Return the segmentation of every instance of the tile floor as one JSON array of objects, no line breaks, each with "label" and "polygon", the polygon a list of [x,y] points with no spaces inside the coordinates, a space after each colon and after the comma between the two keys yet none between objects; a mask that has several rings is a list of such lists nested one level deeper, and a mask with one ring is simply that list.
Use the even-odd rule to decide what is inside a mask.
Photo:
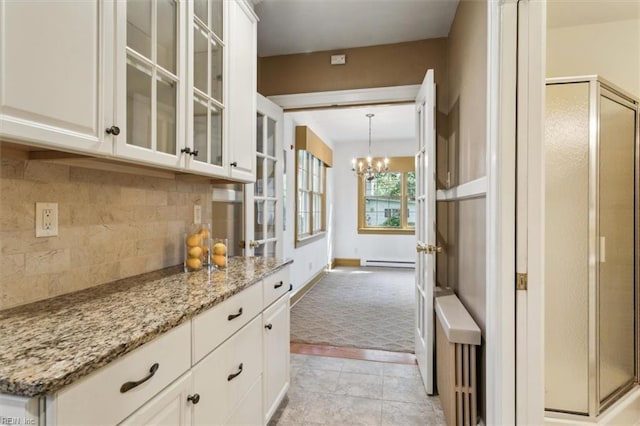
[{"label": "tile floor", "polygon": [[406,426],[445,425],[444,418],[439,397],[428,397],[421,382],[417,366],[412,365],[295,354],[291,354],[291,385],[288,393],[268,426],[332,425],[341,426],[364,425],[391,425]]}]

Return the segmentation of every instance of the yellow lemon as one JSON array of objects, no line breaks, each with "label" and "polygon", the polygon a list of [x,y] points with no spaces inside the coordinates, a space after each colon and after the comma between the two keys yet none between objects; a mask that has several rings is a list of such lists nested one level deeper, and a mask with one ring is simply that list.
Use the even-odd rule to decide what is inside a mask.
[{"label": "yellow lemon", "polygon": [[214,255],[225,255],[227,252],[227,248],[225,244],[221,243],[215,243],[213,247],[213,251]]},{"label": "yellow lemon", "polygon": [[200,234],[193,234],[188,236],[186,242],[187,246],[191,247],[200,246],[201,242],[201,238]]},{"label": "yellow lemon", "polygon": [[192,270],[197,270],[201,268],[202,264],[202,263],[199,258],[188,258],[186,262],[187,267]]},{"label": "yellow lemon", "polygon": [[201,249],[202,249],[202,253],[204,256],[208,256],[209,252],[209,248],[206,246],[202,246]]},{"label": "yellow lemon", "polygon": [[191,258],[199,258],[202,254],[202,249],[200,246],[196,246],[194,247],[190,247],[188,250],[188,256]]},{"label": "yellow lemon", "polygon": [[215,254],[213,255],[212,256],[212,260],[215,265],[219,267],[225,267],[227,263],[227,260],[225,256],[223,255],[219,255]]},{"label": "yellow lemon", "polygon": [[203,239],[205,239],[209,238],[209,232],[206,228],[202,228],[199,232]]}]

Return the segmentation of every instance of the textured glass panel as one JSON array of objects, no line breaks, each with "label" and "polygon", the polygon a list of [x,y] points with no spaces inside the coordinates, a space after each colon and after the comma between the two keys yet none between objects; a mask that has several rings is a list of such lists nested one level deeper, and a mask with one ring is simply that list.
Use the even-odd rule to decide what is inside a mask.
[{"label": "textured glass panel", "polygon": [[150,59],[151,55],[152,23],[152,4],[151,0],[127,1],[127,46],[146,57]]},{"label": "textured glass panel", "polygon": [[263,139],[263,129],[264,115],[260,113],[257,113],[257,124],[256,145],[256,149],[258,153],[264,153],[264,149],[263,147],[264,143]]},{"label": "textured glass panel", "polygon": [[223,0],[211,0],[210,2],[212,15],[210,29],[221,39],[223,39]]},{"label": "textured glass panel", "polygon": [[275,197],[275,189],[276,191],[275,184],[276,180],[275,171],[275,164],[276,164],[275,160],[267,159],[266,162],[267,184],[266,182],[267,188],[267,197]]},{"label": "textured glass panel", "polygon": [[210,142],[211,164],[218,165],[222,165],[223,150],[222,143],[222,137],[223,133],[222,124],[222,113],[215,107],[210,107]]},{"label": "textured glass panel", "polygon": [[599,344],[600,398],[602,402],[618,389],[634,379],[635,333],[634,320],[635,316],[634,289],[634,172],[635,152],[634,148],[635,112],[630,109],[605,97],[601,97],[599,156],[599,226],[601,249],[599,276]]},{"label": "textured glass panel", "polygon": [[275,238],[275,233],[276,229],[275,225],[276,205],[276,201],[267,201],[266,204],[267,211],[266,212],[266,238]]},{"label": "textured glass panel", "polygon": [[267,147],[266,151],[267,155],[271,156],[275,156],[275,138],[276,122],[272,119],[268,117],[267,124]]},{"label": "textured glass panel", "polygon": [[168,78],[164,79],[158,77],[157,82],[157,128],[156,132],[157,142],[157,150],[161,152],[175,154],[176,150],[176,83]]},{"label": "textured glass panel", "polygon": [[207,130],[207,125],[208,109],[206,101],[197,97],[194,100],[193,134],[194,142],[194,148],[200,153],[195,159],[199,161],[207,161],[208,155]]},{"label": "textured glass panel", "polygon": [[264,196],[264,188],[265,184],[264,177],[264,158],[257,155],[256,160],[256,182],[254,186],[255,190],[254,192],[256,196]]},{"label": "textured glass panel", "polygon": [[264,239],[264,230],[265,226],[264,219],[265,212],[264,210],[265,206],[265,202],[261,200],[256,200],[255,203],[254,226],[254,240],[260,240]]},{"label": "textured glass panel", "polygon": [[195,26],[194,31],[194,86],[203,92],[208,94],[207,80],[208,78],[208,44],[207,35]]},{"label": "textured glass panel", "polygon": [[207,5],[209,1],[210,0],[194,0],[194,11],[195,15],[203,21],[205,25],[209,25],[208,16]]},{"label": "textured glass panel", "polygon": [[545,408],[581,413],[588,413],[588,254],[589,209],[588,198],[589,133],[589,92],[587,83],[574,84],[548,85],[546,91],[545,142],[545,219],[546,223],[545,246]]},{"label": "textured glass panel", "polygon": [[255,248],[254,249],[254,256],[260,257],[266,255],[264,254],[265,250],[265,244],[262,244]]},{"label": "textured glass panel", "polygon": [[211,55],[210,53],[211,63],[211,91],[210,96],[215,99],[221,102],[223,101],[222,88],[223,56],[223,49],[216,43],[212,41],[210,45]]},{"label": "textured glass panel", "polygon": [[157,25],[158,30],[157,33],[157,58],[158,64],[176,75],[176,58],[177,50],[176,46],[177,40],[177,3],[173,0],[158,0],[157,5],[158,20]]},{"label": "textured glass panel", "polygon": [[127,144],[148,148],[151,148],[151,70],[139,63],[130,60],[127,64]]},{"label": "textured glass panel", "polygon": [[276,255],[276,248],[277,242],[273,241],[271,242],[266,243],[265,252],[265,256],[270,257],[275,257]]},{"label": "textured glass panel", "polygon": [[406,216],[407,226],[410,227],[415,227],[416,216],[415,195],[415,191],[416,187],[415,183],[415,172],[406,172],[406,186],[407,184],[406,192],[407,218]]}]

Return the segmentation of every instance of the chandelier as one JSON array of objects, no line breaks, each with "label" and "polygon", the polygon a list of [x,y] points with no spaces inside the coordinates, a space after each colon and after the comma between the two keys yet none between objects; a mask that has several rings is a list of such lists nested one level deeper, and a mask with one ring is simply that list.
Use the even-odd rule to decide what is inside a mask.
[{"label": "chandelier", "polygon": [[389,169],[389,160],[386,156],[384,159],[376,159],[371,156],[371,120],[374,115],[375,114],[369,113],[365,115],[369,120],[368,156],[367,156],[365,161],[359,160],[359,161],[355,158],[352,159],[352,171],[356,172],[357,176],[366,179],[367,181],[371,181],[375,178],[375,174],[385,174]]}]

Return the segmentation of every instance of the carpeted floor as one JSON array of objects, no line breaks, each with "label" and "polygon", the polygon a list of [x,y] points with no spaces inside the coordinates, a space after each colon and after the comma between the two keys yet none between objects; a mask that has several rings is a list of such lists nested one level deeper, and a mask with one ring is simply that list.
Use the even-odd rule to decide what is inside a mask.
[{"label": "carpeted floor", "polygon": [[303,297],[291,310],[291,341],[296,342],[375,349],[404,352],[414,352],[414,270],[395,268],[338,268],[331,271]]}]

